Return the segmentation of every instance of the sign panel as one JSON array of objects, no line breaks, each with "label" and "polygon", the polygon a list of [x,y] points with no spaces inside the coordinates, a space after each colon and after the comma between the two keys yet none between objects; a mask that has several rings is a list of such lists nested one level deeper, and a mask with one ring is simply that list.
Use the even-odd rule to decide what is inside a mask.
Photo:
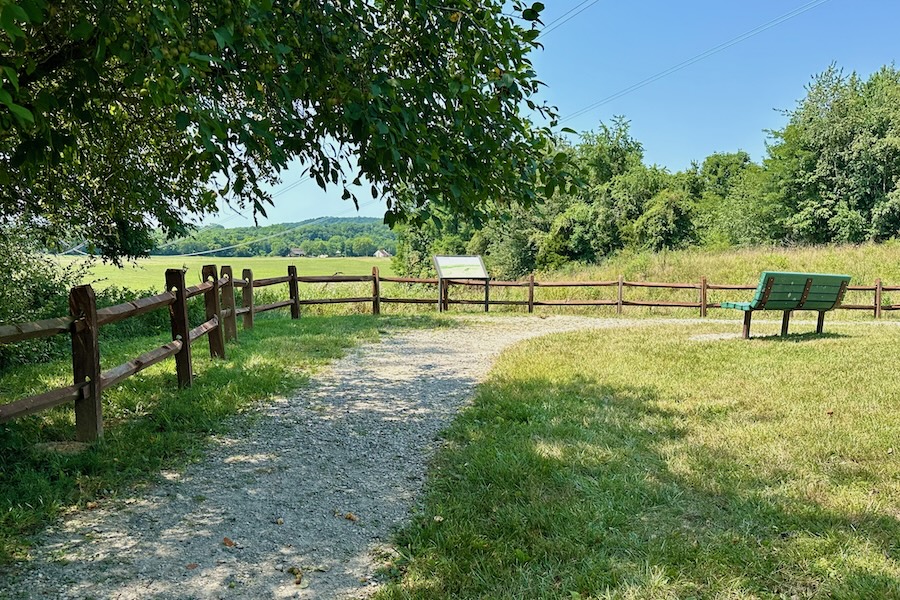
[{"label": "sign panel", "polygon": [[434,261],[439,279],[490,279],[483,262],[480,256],[434,256]]}]

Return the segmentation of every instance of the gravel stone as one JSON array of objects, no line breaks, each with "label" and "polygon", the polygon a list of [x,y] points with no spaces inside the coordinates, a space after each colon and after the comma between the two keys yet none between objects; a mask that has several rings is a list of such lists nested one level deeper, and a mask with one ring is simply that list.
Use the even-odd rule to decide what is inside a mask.
[{"label": "gravel stone", "polygon": [[213,438],[204,458],[181,473],[163,473],[159,484],[135,497],[101,501],[95,510],[81,511],[50,527],[37,537],[30,560],[0,574],[0,599],[108,598],[112,599],[317,598],[365,598],[378,588],[378,555],[389,555],[391,532],[407,522],[425,481],[427,462],[436,448],[438,435],[469,400],[502,349],[530,337],[573,330],[647,325],[651,322],[569,316],[527,317],[458,317],[457,327],[389,333],[382,341],[359,348],[322,371],[292,398],[279,399],[257,406],[258,418],[237,418],[230,434]]}]

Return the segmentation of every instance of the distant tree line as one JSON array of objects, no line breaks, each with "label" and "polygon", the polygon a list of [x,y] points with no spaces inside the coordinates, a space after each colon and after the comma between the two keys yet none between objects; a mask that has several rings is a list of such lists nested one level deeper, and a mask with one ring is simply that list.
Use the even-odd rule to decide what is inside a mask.
[{"label": "distant tree line", "polygon": [[642,144],[630,135],[628,121],[619,116],[596,131],[582,134],[579,142],[566,149],[580,173],[583,185],[570,194],[546,186],[543,204],[525,209],[514,202],[497,202],[491,219],[477,223],[446,216],[416,228],[400,227],[396,264],[403,273],[420,274],[429,271],[433,253],[468,253],[484,255],[494,275],[513,278],[534,270],[555,269],[573,262],[592,263],[624,249],[659,251],[694,246],[717,247],[769,244],[785,245],[882,241],[899,235],[900,225],[900,72],[892,66],[883,68],[864,81],[854,73],[847,76],[833,66],[813,79],[798,107],[785,113],[789,120],[783,129],[768,132],[767,156],[756,164],[746,152],[716,153],[680,172],[672,173],[660,166],[644,164]]},{"label": "distant tree line", "polygon": [[210,255],[224,257],[286,256],[298,250],[309,256],[371,256],[381,248],[393,254],[396,250],[396,235],[380,219],[357,217],[315,219],[307,222],[278,224],[264,227],[252,227],[226,228],[220,225],[213,225],[200,229],[190,236],[173,241],[166,241],[160,232],[156,247],[150,255],[181,255],[220,249]]}]

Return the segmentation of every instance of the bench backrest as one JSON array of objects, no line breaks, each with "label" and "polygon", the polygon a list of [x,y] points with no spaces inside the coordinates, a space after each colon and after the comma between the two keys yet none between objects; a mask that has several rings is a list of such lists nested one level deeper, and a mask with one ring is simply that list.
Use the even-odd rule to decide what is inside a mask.
[{"label": "bench backrest", "polygon": [[825,311],[833,309],[841,303],[851,276],[845,275],[812,273],[768,272],[761,273],[760,281],[750,306],[751,310],[812,310]]}]

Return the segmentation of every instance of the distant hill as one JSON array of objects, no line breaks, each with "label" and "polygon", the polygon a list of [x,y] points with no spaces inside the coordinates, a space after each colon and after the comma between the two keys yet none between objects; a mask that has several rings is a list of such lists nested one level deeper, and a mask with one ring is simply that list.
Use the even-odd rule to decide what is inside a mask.
[{"label": "distant hill", "polygon": [[227,257],[308,255],[313,256],[325,255],[334,256],[370,256],[380,249],[394,254],[396,250],[396,236],[380,219],[364,217],[324,217],[293,223],[285,223],[259,227],[226,228],[220,225],[212,225],[199,229],[189,236],[175,240],[160,239],[151,254],[166,256],[214,251],[209,256]]}]

